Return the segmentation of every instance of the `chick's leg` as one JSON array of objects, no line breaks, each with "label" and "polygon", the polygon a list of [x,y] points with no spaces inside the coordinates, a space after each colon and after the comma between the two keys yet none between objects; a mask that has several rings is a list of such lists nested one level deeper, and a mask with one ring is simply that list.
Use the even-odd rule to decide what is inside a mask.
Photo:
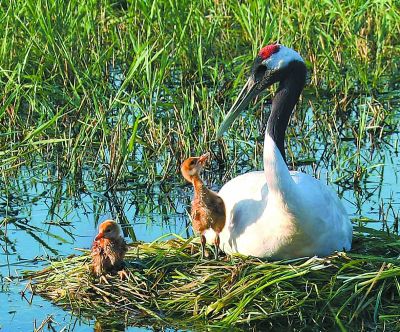
[{"label": "chick's leg", "polygon": [[129,280],[129,276],[127,272],[126,273],[125,269],[123,269],[117,272],[120,278],[120,280]]},{"label": "chick's leg", "polygon": [[201,236],[201,244],[202,254],[201,258],[204,259],[205,259],[205,252],[206,238],[202,233]]},{"label": "chick's leg", "polygon": [[219,258],[219,252],[220,240],[219,233],[217,233],[215,239],[214,243],[215,253],[215,260],[218,260]]},{"label": "chick's leg", "polygon": [[99,278],[99,283],[102,284],[109,284],[109,283],[105,275],[101,275]]}]

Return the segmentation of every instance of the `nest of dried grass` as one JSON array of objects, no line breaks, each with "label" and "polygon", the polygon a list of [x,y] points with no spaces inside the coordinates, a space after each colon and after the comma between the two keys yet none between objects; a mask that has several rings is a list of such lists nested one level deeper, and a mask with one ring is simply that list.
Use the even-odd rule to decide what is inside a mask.
[{"label": "nest of dried grass", "polygon": [[310,258],[269,262],[254,258],[239,256],[228,257],[224,260],[199,260],[199,243],[192,239],[187,240],[177,237],[173,240],[132,244],[126,258],[130,279],[121,282],[116,276],[109,278],[109,284],[101,284],[91,276],[89,271],[90,257],[87,252],[80,256],[52,263],[45,270],[28,274],[35,293],[50,299],[57,304],[89,318],[111,322],[121,322],[121,317],[126,324],[142,322],[163,325],[204,329],[205,325],[224,327],[241,327],[248,324],[260,327],[277,329],[290,327],[295,330],[313,327],[318,330],[332,327],[343,330],[368,329],[376,327],[388,330],[400,330],[400,242],[399,237],[374,236],[365,234],[355,234],[353,251],[346,253],[340,252],[324,259]]}]

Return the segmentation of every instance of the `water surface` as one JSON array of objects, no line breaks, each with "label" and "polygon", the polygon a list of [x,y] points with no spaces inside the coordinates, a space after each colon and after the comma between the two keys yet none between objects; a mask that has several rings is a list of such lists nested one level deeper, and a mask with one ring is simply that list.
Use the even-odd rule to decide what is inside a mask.
[{"label": "water surface", "polygon": [[[3,331],[23,331],[32,330],[34,325],[39,326],[50,314],[53,321],[52,325],[56,330],[85,331],[93,329],[96,321],[74,316],[37,296],[31,299],[28,291],[23,298],[20,293],[27,283],[18,280],[22,271],[41,269],[51,260],[81,253],[74,248],[89,248],[97,230],[98,223],[109,218],[117,219],[124,223],[123,229],[128,241],[132,236],[132,229],[139,241],[151,241],[171,232],[187,238],[192,234],[187,215],[192,189],[179,177],[179,160],[174,160],[166,166],[165,159],[161,155],[158,160],[153,160],[156,178],[150,178],[145,170],[137,172],[128,160],[128,168],[132,167],[132,179],[128,179],[112,193],[106,191],[100,170],[85,168],[82,173],[82,187],[77,191],[68,179],[59,180],[53,163],[38,163],[22,169],[16,178],[8,179],[8,185],[1,187],[0,206],[1,237],[1,258],[0,325]],[[327,139],[323,134],[327,128],[318,128],[319,123],[315,118],[315,110],[304,108],[305,125],[300,129],[296,126],[288,129],[288,145],[295,162],[293,167],[302,170],[330,183],[342,198],[356,229],[367,227],[389,232],[397,230],[400,206],[399,174],[400,170],[399,143],[399,133],[393,127],[379,136],[374,132],[372,138],[367,135],[357,141],[350,129],[351,122],[342,128],[337,143]],[[228,134],[225,142],[233,151],[227,160],[235,160],[234,165],[220,164],[214,159],[204,175],[207,183],[217,190],[230,178],[238,174],[261,168],[262,135],[244,141]],[[152,327],[128,327],[129,332]],[[355,122],[358,118],[358,113],[350,117]],[[396,102],[392,111],[399,110]],[[117,329],[125,329],[121,325]]]}]

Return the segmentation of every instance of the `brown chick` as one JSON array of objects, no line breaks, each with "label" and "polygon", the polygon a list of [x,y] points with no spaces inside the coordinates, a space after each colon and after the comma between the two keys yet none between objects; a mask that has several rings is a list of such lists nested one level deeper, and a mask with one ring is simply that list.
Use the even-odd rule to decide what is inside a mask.
[{"label": "brown chick", "polygon": [[219,234],[225,226],[226,213],[225,210],[225,205],[221,197],[206,187],[200,177],[201,170],[211,154],[207,153],[199,157],[191,157],[187,159],[182,163],[181,168],[182,175],[187,181],[192,183],[194,187],[194,198],[192,202],[191,211],[192,222],[194,231],[200,234],[201,238],[202,252],[202,257],[205,258],[205,250],[206,238],[204,234],[207,230],[212,229],[215,233],[214,246],[215,244],[215,259],[218,259],[220,240]]},{"label": "brown chick", "polygon": [[118,224],[112,220],[107,220],[99,225],[99,232],[95,238],[92,247],[91,255],[92,257],[92,270],[94,274],[107,283],[105,276],[108,273],[112,273],[117,271],[121,279],[127,278],[127,274],[125,270],[123,270],[124,264],[123,260],[127,250],[127,246],[125,241],[121,234]]}]

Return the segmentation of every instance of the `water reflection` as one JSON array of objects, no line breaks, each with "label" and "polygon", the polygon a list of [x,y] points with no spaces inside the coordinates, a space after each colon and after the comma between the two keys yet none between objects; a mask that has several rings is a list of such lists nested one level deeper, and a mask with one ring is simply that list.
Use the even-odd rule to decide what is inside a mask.
[{"label": "water reflection", "polygon": [[[76,331],[87,330],[87,324],[94,325],[93,321],[79,320],[55,306],[37,296],[29,304],[29,291],[23,297],[19,294],[25,285],[8,277],[20,276],[21,271],[39,269],[43,267],[48,261],[67,256],[81,254],[73,248],[89,248],[96,233],[97,224],[102,220],[109,218],[130,221],[123,228],[128,239],[131,237],[129,230],[133,226],[136,236],[143,241],[152,241],[166,233],[176,233],[187,237],[190,231],[186,224],[186,188],[179,187],[166,197],[160,187],[153,187],[153,192],[140,188],[133,191],[105,194],[91,188],[77,197],[66,197],[67,184],[60,182],[53,183],[44,176],[41,181],[38,176],[34,177],[26,170],[24,176],[18,179],[14,188],[9,188],[8,196],[2,196],[2,203],[0,207],[0,215],[2,222],[0,243],[2,247],[0,270],[2,285],[0,295],[1,303],[7,304],[0,306],[0,324],[5,331],[12,326],[12,331],[23,331],[32,330],[34,322],[39,325],[51,315],[53,322],[47,321],[58,330],[62,327]],[[111,327],[116,331],[123,325]],[[120,210],[116,207],[118,203]]]},{"label": "water reflection", "polygon": [[[175,233],[185,237],[190,236],[191,230],[187,223],[187,210],[191,197],[191,186],[185,185],[178,172],[180,160],[172,160],[159,156],[153,163],[152,175],[128,162],[127,166],[132,175],[111,189],[104,186],[104,175],[101,169],[84,168],[78,191],[75,182],[67,178],[61,181],[54,164],[45,164],[23,169],[15,179],[7,179],[7,186],[0,187],[0,232],[1,258],[0,269],[1,281],[0,302],[6,304],[0,306],[0,325],[3,330],[22,331],[30,330],[51,317],[47,324],[50,331],[52,325],[56,330],[87,331],[88,324],[96,331],[125,330],[124,324],[114,326],[75,317],[35,295],[31,304],[28,292],[21,296],[24,285],[11,277],[19,276],[22,270],[39,269],[50,260],[70,255],[80,255],[74,248],[89,248],[99,222],[107,218],[116,219],[123,225],[124,235],[130,240],[152,241],[165,233]],[[288,155],[291,160],[291,166],[331,183],[343,198],[348,212],[355,221],[355,225],[397,232],[400,206],[399,176],[400,160],[398,147],[399,133],[390,125],[399,119],[391,117],[381,124],[370,123],[362,137],[354,128],[358,128],[357,120],[361,117],[363,108],[355,102],[350,114],[343,114],[343,123],[331,123],[326,118],[318,122],[314,105],[300,109],[288,131]],[[262,168],[262,129],[259,136],[255,138],[249,133],[242,134],[250,140],[238,141],[227,136],[226,144],[232,155],[226,156],[229,164],[215,158],[204,178],[216,190],[229,179],[241,173]],[[320,127],[322,123],[330,123],[331,128]],[[128,331],[143,330],[131,326]],[[320,107],[327,107],[322,99]],[[321,116],[330,116],[322,111]],[[329,141],[336,136],[338,141]],[[258,125],[262,128],[262,119]],[[334,135],[325,132],[334,131]]]}]

